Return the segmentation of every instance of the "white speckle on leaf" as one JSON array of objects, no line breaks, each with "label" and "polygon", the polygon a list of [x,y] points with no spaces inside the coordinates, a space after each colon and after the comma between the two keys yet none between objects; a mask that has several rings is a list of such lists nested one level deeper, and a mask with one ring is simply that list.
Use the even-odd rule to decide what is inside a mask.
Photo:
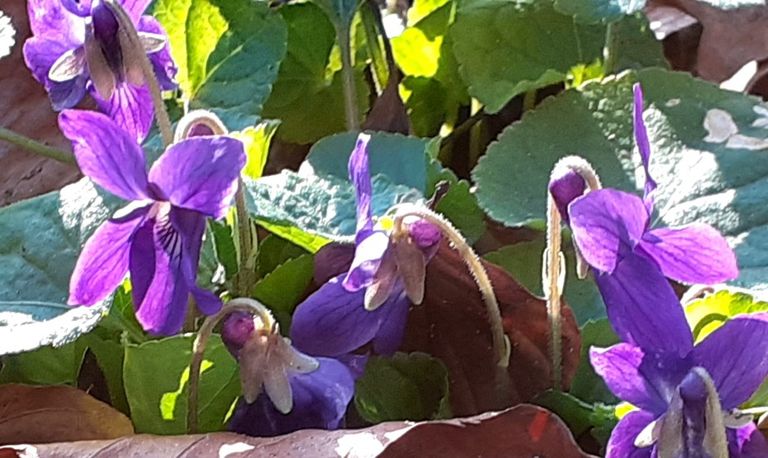
[{"label": "white speckle on leaf", "polygon": [[675,98],[667,101],[665,104],[666,107],[674,107],[680,104],[681,100],[679,98]]},{"label": "white speckle on leaf", "polygon": [[237,454],[249,451],[254,449],[255,447],[249,444],[242,442],[238,442],[231,444],[224,444],[220,447],[218,455],[219,458],[226,458],[233,454]]},{"label": "white speckle on leaf", "polygon": [[719,109],[710,109],[705,116],[703,123],[704,128],[707,130],[708,134],[703,140],[710,143],[721,143],[725,141],[733,135],[738,133],[738,128],[729,112]]},{"label": "white speckle on leaf", "polygon": [[768,108],[758,105],[753,106],[753,110],[756,114],[758,116],[756,120],[752,123],[752,127],[768,128]]},{"label": "white speckle on leaf", "polygon": [[734,73],[731,77],[720,84],[721,89],[739,92],[743,92],[747,87],[752,78],[757,72],[758,67],[756,59],[747,63]]},{"label": "white speckle on leaf", "polygon": [[338,439],[338,445],[334,451],[341,457],[347,457],[351,458],[376,456],[384,450],[384,445],[374,434],[367,432],[344,435]]},{"label": "white speckle on leaf", "polygon": [[768,149],[768,139],[763,139],[736,134],[729,138],[726,144],[726,148],[740,149],[757,150]]}]

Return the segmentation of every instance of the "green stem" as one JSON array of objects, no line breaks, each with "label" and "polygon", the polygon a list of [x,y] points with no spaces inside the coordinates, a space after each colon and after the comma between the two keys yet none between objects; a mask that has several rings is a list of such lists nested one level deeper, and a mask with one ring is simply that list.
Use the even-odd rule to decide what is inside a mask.
[{"label": "green stem", "polygon": [[553,197],[549,195],[547,201],[547,243],[544,255],[543,289],[545,294],[550,325],[550,353],[552,364],[552,380],[554,389],[560,391],[562,387],[562,325],[561,300],[565,271],[565,266],[561,249],[561,217]]},{"label": "green stem", "polygon": [[31,152],[68,164],[76,164],[74,156],[69,152],[51,147],[35,140],[29,138],[5,128],[0,127],[0,140],[2,140],[20,147]]},{"label": "green stem", "polygon": [[367,7],[362,7],[360,11],[365,33],[367,45],[371,58],[375,83],[379,94],[384,91],[388,81],[390,71],[385,54],[380,43],[380,36],[385,42],[385,47],[387,38],[381,31],[379,24],[381,20],[377,2],[368,0],[370,1],[366,1]]},{"label": "green stem", "polygon": [[217,313],[211,316],[207,317],[197,334],[193,345],[188,384],[188,392],[187,433],[192,434],[198,433],[198,408],[200,371],[204,357],[205,349],[208,341],[219,321],[231,313],[238,311],[242,311],[258,315],[267,326],[275,321],[267,307],[254,299],[246,298],[237,298],[230,301]]},{"label": "green stem", "polygon": [[348,131],[357,131],[359,128],[359,116],[357,102],[357,95],[354,72],[352,61],[350,37],[350,30],[348,26],[337,26],[337,39],[340,47],[342,64],[343,91],[344,97],[346,125]]},{"label": "green stem", "polygon": [[603,69],[606,76],[614,73],[618,62],[619,46],[620,42],[619,38],[620,34],[620,28],[619,24],[615,22],[612,22],[607,25],[606,30],[604,53],[604,62]]},{"label": "green stem", "polygon": [[255,259],[255,249],[256,245],[255,234],[246,205],[244,193],[244,183],[241,177],[238,181],[238,190],[235,196],[235,204],[237,225],[240,261],[238,270],[235,295],[239,295],[250,296],[253,280],[254,265],[252,261]]}]

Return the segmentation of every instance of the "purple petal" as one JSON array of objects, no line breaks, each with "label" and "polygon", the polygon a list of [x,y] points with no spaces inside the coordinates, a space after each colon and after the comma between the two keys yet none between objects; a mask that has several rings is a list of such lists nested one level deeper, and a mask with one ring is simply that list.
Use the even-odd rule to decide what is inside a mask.
[{"label": "purple petal", "polygon": [[662,415],[667,409],[669,403],[681,382],[693,367],[692,357],[681,358],[677,355],[666,352],[646,352],[634,345],[622,343],[605,349],[590,348],[590,359],[595,370],[605,381],[612,392],[622,399],[658,416]]},{"label": "purple petal", "polygon": [[642,410],[638,411],[632,411],[622,418],[612,432],[606,448],[606,458],[651,458],[653,447],[638,448],[634,444],[635,439],[640,432],[656,418],[651,413]]},{"label": "purple petal", "polygon": [[221,333],[222,341],[233,356],[237,358],[240,351],[253,334],[255,329],[253,316],[246,312],[233,312],[226,317],[221,327]]},{"label": "purple petal", "polygon": [[72,141],[74,153],[82,173],[109,192],[126,200],[142,200],[148,198],[147,190],[148,186],[144,154],[142,150],[131,137],[117,126],[112,120],[100,113],[82,110],[66,110],[59,115],[59,125],[64,135]]},{"label": "purple petal", "polygon": [[411,238],[418,247],[423,250],[428,251],[440,242],[442,238],[442,231],[434,225],[424,220],[420,219],[408,226],[408,231]]},{"label": "purple petal", "polygon": [[652,192],[656,189],[657,184],[650,175],[649,168],[651,151],[647,133],[643,118],[643,95],[641,85],[637,83],[633,86],[634,98],[634,117],[633,121],[635,138],[645,172],[644,199],[643,199],[649,214],[652,212],[653,202]]},{"label": "purple petal", "polygon": [[151,95],[148,86],[134,86],[126,81],[118,84],[109,100],[104,100],[93,87],[91,94],[98,104],[99,109],[113,119],[118,126],[130,133],[137,143],[143,142],[152,127],[154,112]]},{"label": "purple petal", "polygon": [[631,194],[611,189],[601,189],[590,193],[573,201],[569,207],[570,223],[575,241],[588,264],[601,271],[611,273],[619,260],[619,253],[633,248],[639,241],[648,224],[648,214],[641,199]]},{"label": "purple petal", "polygon": [[717,230],[706,224],[696,223],[680,228],[663,228],[651,230],[644,235],[640,246],[658,265],[665,276],[678,281],[691,284],[714,284],[737,278],[739,273],[735,254],[726,241]]},{"label": "purple petal", "polygon": [[371,205],[372,193],[372,185],[370,173],[368,153],[367,149],[371,136],[367,134],[360,134],[357,139],[355,147],[350,156],[348,165],[349,177],[352,182],[356,192],[357,233],[359,238],[361,232],[366,232],[372,230],[373,226]]},{"label": "purple petal", "polygon": [[395,293],[391,295],[389,300],[380,306],[382,316],[381,326],[373,340],[373,344],[375,353],[387,356],[394,354],[401,346],[405,332],[410,303],[403,288],[402,284],[397,284]]},{"label": "purple petal", "polygon": [[383,257],[389,246],[389,237],[385,232],[379,231],[373,231],[366,237],[358,241],[356,245],[354,258],[343,282],[343,286],[350,292],[354,292],[371,285],[379,268]]},{"label": "purple petal", "polygon": [[123,0],[121,3],[123,7],[135,23],[139,20],[150,4],[153,0]]},{"label": "purple petal", "polygon": [[650,259],[634,254],[629,254],[620,261],[612,274],[596,274],[595,279],[605,303],[608,318],[617,335],[624,341],[635,344],[646,351],[666,351],[673,352],[683,357],[689,353],[693,345],[693,338],[682,308],[674,291],[666,279]]},{"label": "purple petal", "polygon": [[149,180],[165,200],[169,201],[175,206],[197,211],[217,219],[225,216],[237,188],[237,181],[246,159],[242,142],[233,138],[220,136],[218,137],[196,137],[187,139],[172,145],[166,151],[154,164],[149,173]]},{"label": "purple petal", "polygon": [[[174,90],[177,86],[175,79],[178,70],[172,58],[168,41],[160,51],[148,54],[151,63],[160,86],[162,90]],[[151,16],[141,16],[137,26],[138,31],[143,32],[147,32],[165,36],[167,39],[167,33],[159,22]]]},{"label": "purple petal", "polygon": [[732,319],[716,330],[694,348],[693,353],[694,362],[707,370],[719,392],[723,409],[728,410],[735,408],[744,402],[753,394],[768,375],[768,314],[757,314]]},{"label": "purple petal", "polygon": [[72,108],[80,102],[85,94],[88,77],[86,72],[67,81],[61,82],[51,81],[48,77],[49,71],[58,58],[67,52],[79,46],[70,44],[43,36],[37,36],[29,39],[24,43],[23,51],[26,64],[31,71],[36,80],[42,83],[49,94],[54,110],[59,111],[66,108]]},{"label": "purple petal", "polygon": [[124,279],[128,270],[130,246],[132,237],[148,212],[149,207],[144,207],[135,210],[124,217],[111,219],[105,222],[86,242],[79,257],[70,280],[70,292],[68,303],[72,305],[92,305],[108,296]]},{"label": "purple petal", "polygon": [[290,383],[293,394],[293,409],[287,414],[280,413],[265,394],[261,394],[253,404],[246,404],[243,400],[239,401],[229,425],[229,430],[243,434],[259,437],[268,437],[285,434],[302,429],[336,429],[341,426],[345,413],[354,393],[354,379],[345,365],[333,359],[318,357],[319,369],[306,374],[297,374],[291,377]]},{"label": "purple petal", "polygon": [[134,303],[137,308],[136,317],[146,331],[158,335],[171,335],[179,332],[183,325],[190,289],[182,272],[182,264],[183,240],[180,234],[174,229],[167,216],[156,219],[149,219],[136,232],[130,255],[130,266]]},{"label": "purple petal", "polygon": [[85,39],[86,20],[66,10],[63,6],[60,0],[28,0],[27,6],[30,28],[33,35],[38,36],[44,36],[53,41],[57,41],[71,49],[83,44]]},{"label": "purple petal", "polygon": [[366,311],[363,305],[365,291],[349,292],[341,284],[341,275],[330,280],[297,307],[292,320],[290,334],[293,344],[298,350],[311,355],[336,356],[351,352],[371,341],[380,330],[383,306],[373,311]]},{"label": "purple petal", "polygon": [[92,2],[91,0],[61,0],[62,6],[68,11],[80,17],[85,18],[89,16],[91,12]]},{"label": "purple petal", "polygon": [[569,224],[570,220],[568,212],[568,205],[577,198],[582,196],[587,186],[585,180],[580,174],[573,170],[567,169],[564,175],[557,177],[551,177],[549,185],[549,191],[556,205],[561,218],[564,223]]},{"label": "purple petal", "polygon": [[729,452],[730,458],[763,458],[768,456],[768,444],[762,433],[753,422],[739,429],[726,429],[729,445]]}]

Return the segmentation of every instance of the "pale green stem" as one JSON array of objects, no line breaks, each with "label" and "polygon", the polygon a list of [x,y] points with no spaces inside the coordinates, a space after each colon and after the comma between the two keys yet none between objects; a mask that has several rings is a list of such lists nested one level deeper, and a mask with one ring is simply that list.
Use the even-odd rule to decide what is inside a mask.
[{"label": "pale green stem", "polygon": [[619,47],[619,32],[620,26],[617,22],[612,22],[607,25],[606,30],[604,53],[604,60],[603,71],[606,76],[615,72],[618,61]]},{"label": "pale green stem", "polygon": [[2,140],[20,147],[31,152],[59,161],[65,163],[77,165],[74,156],[69,152],[55,148],[49,146],[37,141],[24,136],[8,129],[0,127],[0,140]]},{"label": "pale green stem", "polygon": [[266,306],[256,300],[248,298],[237,298],[230,301],[216,314],[207,317],[197,334],[193,345],[188,384],[188,392],[187,433],[192,434],[198,433],[198,408],[200,371],[202,364],[207,343],[216,325],[225,317],[234,312],[242,311],[258,316],[267,327],[271,327],[274,319]]},{"label": "pale green stem", "polygon": [[146,81],[149,86],[155,112],[155,117],[165,148],[172,143],[173,137],[171,122],[164,103],[161,90],[155,73],[151,63],[145,51],[132,20],[118,0],[105,0],[115,14],[120,25],[126,32],[131,43],[134,48],[133,52],[138,60]]},{"label": "pale green stem", "polygon": [[337,39],[340,47],[342,64],[342,78],[345,112],[346,126],[348,131],[357,131],[359,128],[359,116],[357,102],[357,93],[351,52],[350,33],[349,26],[337,26]]},{"label": "pale green stem", "polygon": [[403,219],[408,216],[413,216],[423,219],[439,228],[448,239],[464,261],[477,285],[486,308],[492,339],[492,343],[496,368],[495,373],[495,379],[496,393],[501,403],[507,402],[510,397],[510,383],[508,369],[511,347],[505,334],[501,315],[497,300],[489,277],[480,259],[456,228],[447,220],[437,213],[425,207],[411,204],[403,204],[396,208],[394,228],[395,232],[403,230]]}]

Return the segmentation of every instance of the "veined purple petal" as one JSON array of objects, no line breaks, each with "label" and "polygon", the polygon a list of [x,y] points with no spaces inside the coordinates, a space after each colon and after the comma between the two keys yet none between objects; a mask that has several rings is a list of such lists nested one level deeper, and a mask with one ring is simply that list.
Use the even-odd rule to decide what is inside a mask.
[{"label": "veined purple petal", "polygon": [[768,444],[764,436],[754,423],[750,423],[742,428],[734,429],[726,429],[729,445],[729,452],[730,458],[763,458],[768,456]]},{"label": "veined purple petal", "polygon": [[387,356],[394,354],[400,347],[402,343],[406,327],[409,308],[411,303],[406,295],[402,282],[398,282],[390,296],[389,300],[380,306],[382,317],[381,326],[373,340],[373,344],[375,353]]},{"label": "veined purple petal", "polygon": [[221,136],[217,137],[195,137],[187,139],[170,146],[167,150],[154,164],[149,173],[149,180],[157,189],[163,200],[168,200],[175,206],[197,211],[217,219],[225,216],[237,188],[237,181],[246,159],[242,142],[233,138]]},{"label": "veined purple petal", "polygon": [[[356,141],[355,147],[350,156],[348,165],[349,177],[352,182],[356,192],[357,233],[359,238],[361,232],[372,230],[373,226],[371,205],[372,193],[372,183],[370,173],[367,147],[372,136],[360,133]],[[357,243],[361,242],[358,238]]]},{"label": "veined purple petal", "polygon": [[655,418],[651,413],[641,410],[636,411],[632,411],[622,418],[612,432],[606,448],[606,458],[652,458],[653,447],[638,448],[634,444],[635,439]]},{"label": "veined purple petal", "polygon": [[629,254],[617,264],[613,274],[595,274],[595,280],[604,300],[609,321],[617,334],[623,341],[635,344],[646,351],[671,352],[683,357],[689,353],[693,346],[693,338],[682,308],[672,287],[651,260],[636,254]]},{"label": "veined purple petal", "polygon": [[758,314],[731,319],[716,330],[694,348],[693,353],[694,363],[707,370],[717,388],[724,411],[735,408],[744,402],[753,394],[768,375],[768,314]]},{"label": "veined purple petal", "polygon": [[591,364],[595,371],[605,382],[611,392],[621,399],[645,410],[660,415],[666,410],[668,399],[663,393],[659,393],[648,379],[642,369],[642,365],[646,355],[642,349],[634,345],[626,343],[622,343],[606,348],[591,347],[589,355]]},{"label": "veined purple petal", "polygon": [[137,23],[150,4],[151,4],[152,0],[123,0],[121,3],[123,7],[129,15],[135,24]]},{"label": "veined purple petal", "polygon": [[343,281],[344,288],[351,292],[357,291],[371,285],[379,268],[382,259],[389,246],[389,237],[384,231],[373,231],[365,238],[357,242],[355,250],[355,255],[351,265]]},{"label": "veined purple petal", "polygon": [[[174,90],[177,86],[175,79],[178,69],[172,58],[168,41],[160,51],[147,54],[152,65],[160,86],[164,90]],[[140,18],[136,29],[141,32],[147,32],[160,35],[167,37],[167,33],[159,22],[151,16],[144,15]]]},{"label": "veined purple petal", "polygon": [[131,137],[106,116],[96,112],[81,110],[66,110],[59,115],[59,125],[64,135],[72,141],[74,153],[81,171],[97,184],[113,194],[127,200],[139,200],[148,199],[148,185],[144,154],[142,150]]},{"label": "veined purple petal", "polygon": [[85,37],[86,20],[68,11],[63,6],[61,0],[28,0],[27,8],[31,32],[35,36],[43,36],[52,41],[57,41],[70,49],[82,45]]},{"label": "veined purple petal", "polygon": [[262,393],[253,404],[247,404],[243,400],[239,401],[229,425],[231,431],[258,437],[268,437],[285,434],[302,429],[336,429],[341,426],[348,405],[354,393],[354,380],[348,368],[343,364],[333,359],[321,357],[317,359],[320,364],[317,370],[304,374],[295,374],[289,379],[293,395],[293,409],[287,414],[280,413],[274,406],[266,395]]},{"label": "veined purple petal", "polygon": [[171,226],[168,215],[160,215],[146,221],[135,234],[130,256],[130,266],[134,303],[137,308],[136,317],[146,331],[158,335],[173,335],[181,330],[184,320],[190,288],[182,272],[183,246],[183,237]]},{"label": "veined purple petal", "polygon": [[373,311],[366,311],[363,305],[365,291],[349,292],[341,285],[342,275],[330,280],[297,307],[293,316],[290,332],[290,336],[294,346],[299,350],[310,355],[336,356],[351,352],[371,341],[377,334],[381,326],[382,309],[387,310],[383,306]]},{"label": "veined purple petal", "polygon": [[117,83],[110,100],[104,100],[94,88],[90,91],[100,110],[114,119],[115,123],[131,135],[137,143],[143,142],[152,126],[154,112],[150,90],[146,85],[140,86],[135,86],[127,82]]},{"label": "veined purple petal", "polygon": [[86,84],[88,80],[87,71],[67,81],[59,82],[51,81],[48,76],[50,70],[54,63],[64,54],[80,46],[70,44],[43,36],[35,36],[28,39],[24,44],[23,51],[26,64],[31,71],[36,80],[42,83],[49,95],[54,110],[59,111],[63,109],[73,107],[81,101],[86,92]]},{"label": "veined purple petal", "polygon": [[657,184],[650,175],[649,168],[651,151],[646,128],[643,118],[643,95],[641,85],[637,82],[633,88],[634,102],[633,106],[634,116],[633,121],[635,138],[645,173],[644,197],[643,199],[649,214],[653,211],[653,201],[652,192],[656,189]]},{"label": "veined purple petal", "polygon": [[717,230],[706,224],[696,223],[680,228],[662,228],[651,230],[644,235],[639,247],[656,262],[665,276],[678,281],[691,284],[714,284],[737,278],[739,273],[735,254],[726,241]]},{"label": "veined purple petal", "polygon": [[573,201],[584,194],[587,186],[585,180],[580,174],[573,170],[568,169],[562,176],[556,177],[551,177],[549,185],[549,191],[556,205],[561,218],[564,223],[569,224],[570,220],[568,209],[568,205]]},{"label": "veined purple petal", "polygon": [[640,240],[648,224],[649,216],[641,199],[635,195],[611,189],[600,189],[575,200],[569,206],[570,223],[575,241],[587,263],[598,270],[611,273],[619,260],[619,253],[633,248]]},{"label": "veined purple petal", "polygon": [[148,206],[135,210],[123,217],[110,219],[101,226],[86,242],[80,255],[70,280],[70,292],[68,301],[69,305],[92,305],[108,296],[124,279],[128,271],[131,240],[138,227],[143,221],[149,210]]}]

